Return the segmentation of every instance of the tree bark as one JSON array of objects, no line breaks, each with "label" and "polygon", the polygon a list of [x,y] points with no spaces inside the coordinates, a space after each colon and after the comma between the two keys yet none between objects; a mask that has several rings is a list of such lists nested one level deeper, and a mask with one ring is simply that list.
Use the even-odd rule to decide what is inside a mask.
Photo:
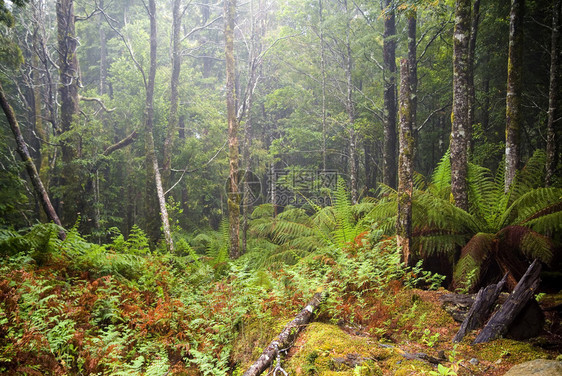
[{"label": "tree bark", "polygon": [[225,22],[225,28],[224,32],[225,38],[226,80],[226,96],[228,128],[229,160],[229,190],[227,200],[228,200],[229,222],[230,257],[236,260],[240,255],[239,239],[240,211],[240,197],[238,183],[239,160],[238,141],[238,127],[239,125],[236,112],[235,64],[234,47],[234,20],[236,9],[236,0],[225,0],[224,4]]},{"label": "tree bark", "polygon": [[509,190],[519,165],[519,134],[522,120],[521,107],[521,97],[523,45],[523,24],[524,0],[512,0],[511,5],[508,62],[507,87],[506,102],[506,136],[505,159],[505,193]]},{"label": "tree bark", "polygon": [[[28,174],[30,178],[35,191],[46,214],[48,219],[58,225],[62,226],[61,222],[54,208],[51,203],[49,196],[40,178],[35,165],[32,159],[22,135],[21,131],[14,112],[12,108],[9,104],[5,95],[3,88],[0,83],[0,104],[6,117],[12,131],[14,135],[17,147],[17,151],[24,163]],[[65,237],[64,231],[59,234],[61,238]]]},{"label": "tree bark", "polygon": [[473,342],[473,344],[488,342],[504,335],[508,330],[509,326],[529,301],[534,297],[540,281],[539,277],[541,269],[541,265],[539,261],[535,259],[529,267],[507,300],[488,322]]},{"label": "tree bark", "polygon": [[304,327],[310,322],[313,317],[314,313],[318,308],[325,298],[324,294],[318,291],[313,297],[306,307],[288,324],[284,328],[280,334],[265,348],[258,360],[247,369],[243,376],[257,376],[264,372],[275,359],[280,349],[284,348],[290,345]]},{"label": "tree bark", "polygon": [[172,43],[171,50],[172,68],[170,86],[170,105],[166,138],[164,142],[162,174],[163,181],[166,185],[169,183],[171,171],[171,164],[172,146],[176,135],[178,126],[178,87],[181,68],[181,51],[180,46],[181,18],[182,14],[181,5],[182,0],[174,0],[172,12]]},{"label": "tree bark", "polygon": [[[105,30],[103,26],[104,20],[104,16],[101,14],[99,14],[99,19],[98,23],[99,31],[100,53],[99,80],[99,92],[100,96],[101,96],[107,93],[107,38]],[[99,6],[102,10],[104,7],[104,0],[99,0]]]},{"label": "tree bark", "polygon": [[385,20],[383,40],[384,84],[384,137],[383,160],[383,183],[393,188],[396,187],[396,102],[396,85],[395,81],[396,69],[395,55],[396,47],[395,35],[396,35],[394,2],[391,0],[385,0]]},{"label": "tree bark", "polygon": [[[77,40],[75,32],[75,20],[73,0],[57,0],[56,9],[58,38],[59,68],[60,82],[59,86],[60,100],[60,125],[61,133],[71,132],[74,118],[79,114],[78,84],[80,79],[78,61],[76,52],[77,46]],[[71,184],[79,183],[78,172],[72,162],[79,156],[76,147],[77,141],[75,137],[65,137],[61,142],[63,169],[60,183],[64,186],[62,200],[60,201],[62,221],[66,223],[74,222],[82,206],[83,198],[76,186],[67,186]]]},{"label": "tree bark", "polygon": [[400,68],[400,75],[401,79],[399,101],[399,142],[398,189],[397,193],[398,201],[398,212],[396,228],[397,238],[397,244],[402,250],[402,261],[409,265],[411,258],[412,214],[413,174],[414,143],[413,136],[412,111],[412,104],[410,68],[407,60],[402,58]]},{"label": "tree bark", "polygon": [[468,210],[468,190],[467,183],[468,161],[468,139],[469,129],[468,109],[469,105],[468,94],[468,44],[470,32],[470,0],[457,0],[455,8],[455,24],[453,38],[453,103],[452,126],[450,148],[451,170],[451,190],[456,206],[464,210]]},{"label": "tree bark", "polygon": [[417,23],[416,9],[411,9],[408,18],[408,55],[409,75],[409,79],[411,102],[411,116],[412,130],[416,129],[417,105],[417,88],[418,84],[417,69],[417,41],[416,37]]},{"label": "tree bark", "polygon": [[325,53],[324,30],[323,0],[318,0],[319,14],[319,25],[320,47],[320,53],[321,84],[322,127],[322,170],[326,172],[327,166],[327,126],[326,119],[327,121],[326,110],[326,62]]},{"label": "tree bark", "polygon": [[559,87],[559,55],[560,21],[561,5],[562,1],[556,0],[553,5],[553,13],[551,39],[551,55],[550,72],[549,95],[549,104],[547,128],[546,163],[546,169],[545,184],[547,187],[552,185],[555,174],[557,162],[556,157],[557,141],[556,132],[557,124],[561,123],[558,117],[561,111],[557,111],[557,105],[560,98]]},{"label": "tree bark", "polygon": [[[160,212],[162,227],[168,251],[173,252],[174,246],[170,228],[168,215],[161,177],[155,152],[155,147],[153,135],[153,125],[154,111],[153,104],[156,69],[157,37],[156,11],[155,0],[148,0],[148,10],[150,21],[150,65],[146,90],[145,115],[146,143],[147,185],[155,185]],[[147,196],[152,193],[152,189],[147,189]],[[147,202],[151,201],[147,197]]]},{"label": "tree bark", "polygon": [[473,128],[475,121],[476,96],[475,92],[474,77],[474,71],[475,55],[477,36],[480,14],[480,0],[475,0],[473,6],[473,10],[470,37],[468,47],[468,126],[468,134],[467,138],[468,142],[468,153],[471,154],[473,146],[473,137],[472,139]]},{"label": "tree bark", "polygon": [[355,107],[353,101],[353,85],[352,78],[353,60],[350,37],[350,17],[347,0],[344,1],[346,17],[346,52],[345,56],[346,64],[346,69],[345,67],[347,89],[346,104],[346,110],[348,114],[349,153],[350,173],[351,203],[355,205],[358,201],[358,168],[357,145],[357,137],[355,129]]},{"label": "tree bark", "polygon": [[497,284],[493,284],[480,289],[470,309],[462,323],[459,330],[453,339],[453,344],[461,341],[467,333],[483,325],[485,320],[492,310],[507,279],[507,274],[505,274],[501,281]]}]

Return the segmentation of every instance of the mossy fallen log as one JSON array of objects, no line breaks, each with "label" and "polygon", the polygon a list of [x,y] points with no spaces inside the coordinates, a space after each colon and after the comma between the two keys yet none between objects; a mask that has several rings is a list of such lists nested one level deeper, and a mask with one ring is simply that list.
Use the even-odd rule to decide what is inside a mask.
[{"label": "mossy fallen log", "polygon": [[265,349],[257,360],[246,371],[242,376],[258,376],[268,368],[275,359],[280,349],[288,347],[293,341],[304,327],[312,320],[314,313],[319,307],[326,297],[326,293],[320,292],[316,292],[305,308],[299,312],[291,322],[287,324],[281,332]]}]

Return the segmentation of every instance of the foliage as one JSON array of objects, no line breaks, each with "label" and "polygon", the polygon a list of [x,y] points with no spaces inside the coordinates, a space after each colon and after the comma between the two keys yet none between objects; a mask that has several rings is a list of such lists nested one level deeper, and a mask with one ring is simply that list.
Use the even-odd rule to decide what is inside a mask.
[{"label": "foliage", "polygon": [[[515,260],[521,260],[537,258],[546,263],[552,261],[554,246],[551,236],[560,228],[562,211],[562,191],[558,188],[541,188],[536,186],[542,179],[545,155],[539,151],[530,159],[525,167],[517,174],[516,179],[508,193],[504,192],[503,168],[499,168],[495,176],[486,168],[470,164],[468,173],[469,201],[470,206],[467,212],[456,207],[450,202],[450,167],[449,154],[446,153],[432,175],[431,181],[426,184],[418,182],[413,198],[413,248],[421,259],[437,254],[443,255],[455,263],[454,278],[456,287],[466,290],[474,290],[486,277],[484,273],[490,263],[501,263],[501,267],[510,267],[501,261],[502,257],[509,257]],[[396,192],[385,187],[381,192],[382,196],[377,202],[370,215],[388,234],[394,231],[393,224],[396,213]],[[459,258],[456,254],[462,248]]]}]

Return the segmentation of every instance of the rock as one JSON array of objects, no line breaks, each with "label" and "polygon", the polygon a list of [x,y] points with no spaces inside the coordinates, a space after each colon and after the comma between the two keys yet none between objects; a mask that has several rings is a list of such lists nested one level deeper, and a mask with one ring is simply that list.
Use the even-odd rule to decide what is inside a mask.
[{"label": "rock", "polygon": [[479,363],[478,359],[474,358],[470,359],[469,363],[473,365],[478,365]]},{"label": "rock", "polygon": [[538,360],[529,361],[512,367],[504,376],[562,376],[562,362],[554,360],[536,359]]}]

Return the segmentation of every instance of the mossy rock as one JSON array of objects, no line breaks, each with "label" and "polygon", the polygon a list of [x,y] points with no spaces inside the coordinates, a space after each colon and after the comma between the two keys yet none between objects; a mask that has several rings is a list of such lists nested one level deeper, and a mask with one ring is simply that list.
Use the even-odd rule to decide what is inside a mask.
[{"label": "mossy rock", "polygon": [[313,375],[324,376],[333,375],[342,376],[349,375],[376,376],[384,374],[375,359],[386,359],[392,355],[392,349],[383,348],[377,343],[368,338],[350,335],[335,325],[315,322],[309,325],[301,335],[296,345],[297,351],[288,361],[285,368],[292,375]]}]

